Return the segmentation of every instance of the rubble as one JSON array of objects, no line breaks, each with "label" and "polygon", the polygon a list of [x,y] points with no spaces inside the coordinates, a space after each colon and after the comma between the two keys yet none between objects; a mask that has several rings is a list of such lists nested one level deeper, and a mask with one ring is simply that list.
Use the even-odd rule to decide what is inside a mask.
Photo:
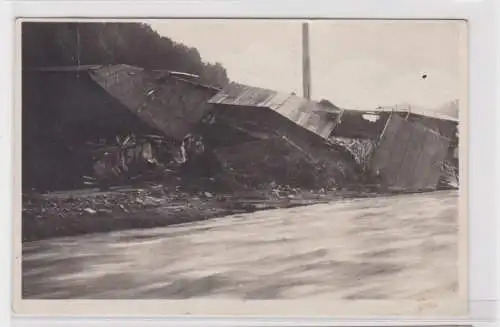
[{"label": "rubble", "polygon": [[331,188],[348,181],[354,174],[350,175],[350,163],[337,159],[336,163],[325,158],[313,159],[303,152],[299,151],[287,142],[280,139],[273,139],[251,142],[236,146],[217,149],[216,153],[226,170],[240,183],[251,187],[260,188],[272,182],[282,185],[310,189]]},{"label": "rubble", "polygon": [[337,137],[333,136],[329,138],[332,142],[340,145],[347,149],[351,154],[359,165],[363,167],[367,166],[377,146],[377,141],[370,139],[355,138]]}]

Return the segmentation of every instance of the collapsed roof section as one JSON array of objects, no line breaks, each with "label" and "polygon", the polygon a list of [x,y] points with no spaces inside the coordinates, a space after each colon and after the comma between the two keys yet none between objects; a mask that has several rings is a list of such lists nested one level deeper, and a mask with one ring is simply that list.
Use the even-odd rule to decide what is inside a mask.
[{"label": "collapsed roof section", "polygon": [[272,109],[284,117],[290,120],[312,132],[324,138],[328,137],[335,126],[336,118],[341,112],[341,110],[332,108],[319,102],[310,101],[292,94],[235,83],[231,83],[209,100],[209,103],[238,106],[242,106]]},{"label": "collapsed roof section", "polygon": [[84,75],[89,78],[135,115],[151,127],[176,140],[182,140],[186,134],[192,131],[193,126],[203,115],[206,109],[207,100],[218,92],[218,88],[203,84],[198,82],[198,76],[186,73],[163,70],[146,70],[142,68],[120,64],[118,65],[94,65],[63,67],[49,67],[29,69],[25,69],[26,72],[40,72],[60,74],[69,73],[76,79],[80,79]]},{"label": "collapsed roof section", "polygon": [[[309,101],[294,95],[235,83],[231,83],[208,101],[216,106],[219,119],[229,122],[232,129],[246,130],[248,135],[271,134],[273,130],[284,135],[296,144],[300,144],[300,149],[317,158],[321,152],[314,153],[312,144],[319,144],[321,139],[331,141],[332,146],[340,144],[347,149],[345,139],[364,140],[362,146],[356,145],[355,151],[362,149],[364,158],[355,160],[359,163],[363,162],[365,171],[373,179],[390,188],[411,191],[436,189],[444,173],[443,166],[451,153],[450,148],[458,145],[457,122],[455,118],[426,115],[422,112],[415,112],[400,110],[379,110],[369,111],[343,110],[323,102]],[[289,129],[282,128],[289,123],[276,121],[272,127],[268,126],[272,116],[256,121],[255,115],[252,120],[250,113],[260,111],[264,114],[268,110],[316,135],[316,139],[312,137],[298,136],[299,132],[288,133]],[[333,165],[340,160],[340,156],[332,156],[329,165]],[[354,157],[357,155],[349,150]]]},{"label": "collapsed roof section", "polygon": [[459,119],[437,112],[427,111],[416,108],[380,107],[374,110],[357,110],[341,109],[325,101],[310,101],[294,94],[279,92],[273,90],[245,85],[233,82],[224,88],[208,101],[209,103],[245,107],[267,108],[273,110],[312,132],[326,139],[333,135],[339,137],[378,139],[382,132],[391,114],[398,114],[409,120],[421,123],[448,138],[456,138],[456,131]]},{"label": "collapsed roof section", "polygon": [[92,79],[110,94],[121,102],[130,110],[145,122],[161,131],[166,135],[181,141],[185,135],[189,133],[205,112],[207,99],[216,93],[218,89],[197,83],[193,76],[165,71],[146,71],[140,68],[123,65],[114,65],[93,70],[90,74]]},{"label": "collapsed roof section", "polygon": [[338,118],[338,122],[330,136],[369,139],[375,140],[379,138],[385,127],[389,119],[392,115],[396,114],[414,123],[420,124],[452,140],[452,144],[458,144],[458,121],[454,118],[426,112],[422,111],[414,111],[398,109],[379,109],[371,111],[351,110],[343,110]]},{"label": "collapsed roof section", "polygon": [[204,112],[207,100],[219,91],[218,89],[199,83],[196,75],[167,71],[150,71],[127,65],[91,65],[87,66],[31,68],[23,70],[23,159],[23,185],[30,187],[72,188],[80,185],[82,175],[91,174],[95,147],[87,144],[117,146],[115,138],[119,136],[123,137],[131,134],[147,137],[153,135],[161,136],[164,143],[173,148],[179,145],[186,134],[192,131],[192,125]]}]

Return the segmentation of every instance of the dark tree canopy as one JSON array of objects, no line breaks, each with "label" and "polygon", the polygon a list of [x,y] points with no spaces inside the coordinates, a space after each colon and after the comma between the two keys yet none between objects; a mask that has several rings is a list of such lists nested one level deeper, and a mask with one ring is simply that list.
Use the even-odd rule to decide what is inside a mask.
[{"label": "dark tree canopy", "polygon": [[23,23],[22,30],[22,58],[24,67],[105,64],[127,64],[150,69],[167,69],[200,75],[202,82],[218,86],[223,86],[228,83],[228,77],[225,68],[219,63],[205,63],[197,49],[173,41],[166,37],[162,37],[147,24],[131,23],[33,23]]}]

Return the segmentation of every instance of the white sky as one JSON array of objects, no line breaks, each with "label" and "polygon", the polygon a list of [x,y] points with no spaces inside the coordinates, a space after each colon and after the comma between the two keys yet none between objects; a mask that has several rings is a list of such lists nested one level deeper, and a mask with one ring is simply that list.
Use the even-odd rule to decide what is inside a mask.
[{"label": "white sky", "polygon": [[[377,106],[393,105],[399,103],[409,103],[431,109],[451,100],[464,98],[466,75],[466,26],[463,22],[443,21],[387,21],[337,20],[333,21],[315,21],[310,23],[310,39],[312,86],[312,98],[318,100],[325,98],[342,107],[356,109],[371,109]],[[152,28],[175,41],[197,48],[205,61],[221,63],[227,70],[230,79],[237,82],[288,92],[302,94],[301,43],[301,23],[294,21],[242,20],[163,20],[150,23]],[[427,79],[422,79],[422,74],[427,74]]]}]

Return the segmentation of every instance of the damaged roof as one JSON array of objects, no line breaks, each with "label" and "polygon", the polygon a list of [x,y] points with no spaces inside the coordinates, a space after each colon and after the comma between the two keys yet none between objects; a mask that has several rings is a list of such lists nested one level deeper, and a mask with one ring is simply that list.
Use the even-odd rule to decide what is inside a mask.
[{"label": "damaged roof", "polygon": [[[340,114],[341,110],[336,111],[332,108],[318,102],[305,99],[290,93],[286,93],[262,88],[245,85],[233,82],[228,85],[208,101],[209,103],[214,104],[268,108],[273,110],[303,127],[327,139],[335,124],[334,116]],[[328,119],[320,118],[321,113],[327,113]]]},{"label": "damaged roof", "polygon": [[[175,139],[182,140],[187,133],[191,132],[192,127],[204,114],[207,100],[211,98],[219,89],[204,85],[190,79],[186,79],[184,74],[181,79],[176,71],[172,76],[171,71],[148,71],[135,67],[123,65],[114,65],[95,70],[90,74],[93,80],[111,95],[118,99],[127,107],[139,117]],[[172,78],[183,83],[167,83],[167,76]]]},{"label": "damaged roof", "polygon": [[[200,83],[198,75],[166,70],[149,70],[124,64],[115,65],[96,65],[74,66],[29,68],[24,72],[35,73],[55,77],[59,76],[72,79],[80,77],[80,82],[90,84],[95,83],[110,96],[117,100],[127,109],[148,125],[175,139],[182,140],[204,113],[207,100],[219,91],[219,88],[214,87]],[[89,79],[82,79],[83,75]],[[92,93],[87,96],[92,97]]]},{"label": "damaged roof", "polygon": [[338,136],[378,138],[384,127],[388,117],[392,113],[397,113],[403,116],[410,114],[430,118],[450,124],[458,123],[458,119],[438,112],[422,110],[415,107],[404,108],[398,107],[380,107],[373,110],[355,110],[341,109],[325,100],[319,101],[311,101],[290,93],[280,92],[268,89],[250,86],[232,82],[210,99],[208,103],[235,106],[245,106],[271,109],[301,126],[325,138],[329,138],[333,133]]}]

